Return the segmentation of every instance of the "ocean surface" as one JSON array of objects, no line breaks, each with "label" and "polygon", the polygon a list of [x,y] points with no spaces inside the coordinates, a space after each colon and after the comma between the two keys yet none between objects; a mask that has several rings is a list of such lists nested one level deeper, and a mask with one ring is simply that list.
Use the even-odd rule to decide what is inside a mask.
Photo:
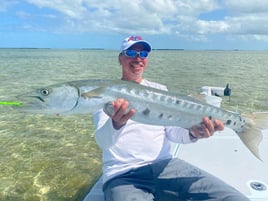
[{"label": "ocean surface", "polygon": [[[61,117],[21,113],[14,107],[0,105],[0,201],[7,201],[81,201],[101,174],[101,152],[94,140],[94,129],[91,115],[74,115]],[[225,87],[228,82],[232,90],[231,98],[223,97],[222,108],[243,113],[262,111],[268,111],[268,51],[195,51],[155,50],[149,56],[148,68],[144,76],[147,79],[167,85],[170,91],[185,95],[190,93],[199,94],[201,86],[210,86]],[[73,80],[84,79],[121,79],[121,68],[118,62],[118,52],[110,50],[65,50],[43,49],[0,49],[0,101],[16,101],[16,96],[31,91],[37,87]]]}]

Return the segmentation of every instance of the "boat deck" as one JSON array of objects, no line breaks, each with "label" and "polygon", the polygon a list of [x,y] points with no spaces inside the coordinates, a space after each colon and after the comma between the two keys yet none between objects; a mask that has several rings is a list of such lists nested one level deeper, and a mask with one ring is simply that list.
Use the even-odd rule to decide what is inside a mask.
[{"label": "boat deck", "polygon": [[[236,188],[249,197],[251,201],[268,201],[268,176],[267,172],[268,168],[268,130],[264,130],[263,133],[264,138],[260,146],[260,152],[263,161],[260,161],[254,157],[244,145],[236,134],[230,129],[226,128],[224,131],[216,133],[213,137],[204,140],[200,140],[196,143],[184,145],[173,145],[173,154],[178,157],[187,161],[215,175]],[[83,201],[104,201],[102,189],[102,179],[100,178]]]}]

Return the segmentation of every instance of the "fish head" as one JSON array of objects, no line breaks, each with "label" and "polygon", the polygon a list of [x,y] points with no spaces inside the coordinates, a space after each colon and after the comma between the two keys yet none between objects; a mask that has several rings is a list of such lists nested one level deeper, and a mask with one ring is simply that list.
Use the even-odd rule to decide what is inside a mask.
[{"label": "fish head", "polygon": [[20,108],[23,111],[34,113],[55,114],[61,114],[66,113],[71,111],[77,106],[79,99],[79,93],[80,93],[78,88],[74,86],[66,84],[62,84],[58,85],[53,85],[45,87],[42,87],[33,91],[29,93],[22,94],[18,96],[17,97],[22,104]]}]

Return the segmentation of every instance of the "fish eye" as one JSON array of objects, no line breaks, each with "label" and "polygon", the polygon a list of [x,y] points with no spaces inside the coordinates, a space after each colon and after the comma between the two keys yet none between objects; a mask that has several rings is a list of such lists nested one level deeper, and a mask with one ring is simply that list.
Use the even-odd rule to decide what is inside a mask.
[{"label": "fish eye", "polygon": [[45,96],[49,95],[49,90],[47,89],[41,89],[40,91],[41,95]]}]

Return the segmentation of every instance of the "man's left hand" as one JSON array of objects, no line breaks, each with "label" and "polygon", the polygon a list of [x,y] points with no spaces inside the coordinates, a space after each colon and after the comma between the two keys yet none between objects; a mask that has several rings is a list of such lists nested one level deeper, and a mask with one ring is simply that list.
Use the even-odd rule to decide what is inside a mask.
[{"label": "man's left hand", "polygon": [[224,125],[221,121],[217,119],[213,120],[210,120],[209,117],[205,117],[201,120],[203,121],[199,124],[191,127],[190,130],[190,137],[198,139],[207,138],[213,135],[214,133],[214,132],[223,130],[224,129]]}]

